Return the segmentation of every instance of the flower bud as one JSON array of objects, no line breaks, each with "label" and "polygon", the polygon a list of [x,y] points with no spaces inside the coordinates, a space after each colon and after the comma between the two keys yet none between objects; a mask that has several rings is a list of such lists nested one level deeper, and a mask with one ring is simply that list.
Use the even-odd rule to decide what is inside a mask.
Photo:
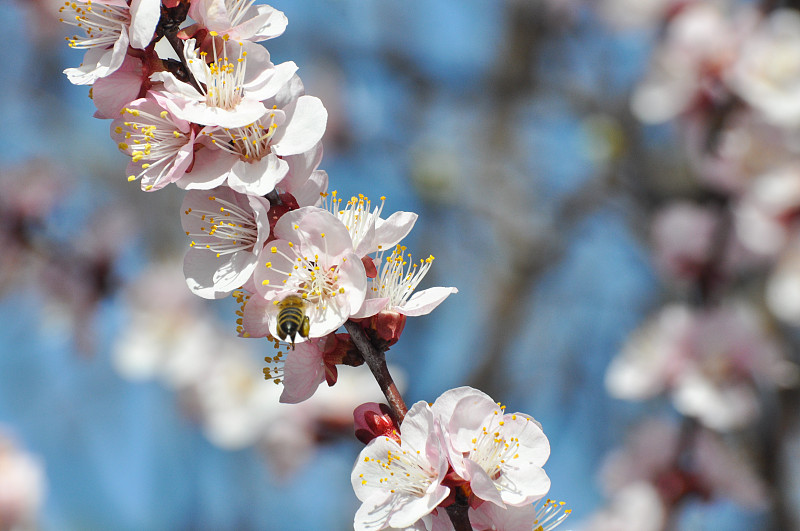
[{"label": "flower bud", "polygon": [[400,440],[399,429],[391,415],[391,410],[387,405],[370,402],[357,407],[354,411],[354,416],[355,434],[358,439],[365,444],[380,436],[387,436],[399,442]]}]

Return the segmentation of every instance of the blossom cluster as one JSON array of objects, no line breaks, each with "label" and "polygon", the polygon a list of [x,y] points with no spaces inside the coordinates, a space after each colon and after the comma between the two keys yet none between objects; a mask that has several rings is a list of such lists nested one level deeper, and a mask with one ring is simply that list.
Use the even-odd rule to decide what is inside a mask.
[{"label": "blossom cluster", "polygon": [[800,204],[798,87],[800,83],[800,12],[791,4],[724,0],[654,1],[604,0],[599,8],[600,15],[625,11],[636,14],[635,25],[660,29],[650,62],[629,101],[631,111],[645,125],[673,122],[684,154],[684,166],[674,165],[664,190],[659,190],[658,175],[641,176],[658,196],[651,221],[652,262],[663,280],[666,301],[631,334],[607,369],[606,386],[612,396],[632,401],[667,397],[673,408],[684,417],[680,429],[651,419],[643,421],[626,448],[609,457],[605,484],[613,504],[589,524],[587,529],[608,529],[600,522],[617,521],[619,529],[659,529],[675,518],[678,506],[692,495],[706,499],[727,498],[746,510],[763,509],[780,490],[746,464],[781,450],[753,445],[750,439],[781,414],[774,412],[782,394],[800,383],[798,368],[785,327],[800,325],[798,241],[800,230],[797,220]]},{"label": "blossom cluster", "polygon": [[457,496],[469,492],[470,518],[475,530],[495,529],[507,531],[549,530],[555,528],[571,511],[563,509],[563,503],[550,501],[534,506],[550,489],[550,480],[542,468],[550,455],[550,445],[539,423],[523,413],[508,413],[483,392],[469,387],[461,387],[444,392],[432,405],[422,402],[414,404],[399,427],[377,404],[366,404],[355,411],[357,432],[362,440],[372,438],[361,453],[351,476],[352,485],[362,504],[355,517],[355,530],[362,531],[395,528],[425,530],[448,529],[445,508],[454,503]]},{"label": "blossom cluster", "polygon": [[[350,346],[335,339],[335,333],[348,319],[358,319],[366,329],[375,328],[389,344],[397,341],[406,317],[429,313],[456,288],[435,288],[414,292],[434,261],[433,255],[416,262],[400,243],[418,219],[415,213],[397,212],[382,218],[384,198],[376,205],[361,194],[343,202],[335,191],[328,193],[328,175],[319,168],[328,113],[320,100],[305,93],[295,62],[272,63],[269,52],[260,42],[281,35],[288,24],[285,15],[272,7],[242,0],[145,0],[137,2],[77,0],[61,7],[62,19],[86,32],[68,39],[70,46],[86,50],[82,66],[64,71],[72,83],[91,85],[98,118],[112,119],[111,136],[130,159],[126,178],[150,193],[173,183],[187,192],[181,208],[181,223],[191,243],[183,264],[188,287],[201,298],[216,299],[233,295],[241,304],[238,332],[241,336],[289,339],[292,351],[267,357],[266,377],[284,385],[283,402],[299,402],[311,396],[322,381],[336,382],[335,367]],[[277,330],[283,302],[296,296],[308,329]]]},{"label": "blossom cluster", "polygon": [[[338,380],[337,364],[359,365],[365,361],[349,326],[355,326],[381,354],[399,339],[407,317],[428,314],[457,289],[441,286],[415,291],[433,264],[433,255],[416,261],[401,243],[415,225],[417,214],[402,211],[383,216],[385,197],[375,204],[362,194],[345,200],[328,188],[328,173],[319,169],[328,114],[320,99],[306,94],[295,62],[273,63],[267,49],[259,43],[283,34],[288,20],[279,10],[247,0],[77,0],[63,4],[61,20],[85,32],[67,39],[71,47],[86,50],[81,66],[64,70],[71,83],[90,86],[98,118],[111,120],[111,137],[130,159],[125,176],[149,193],[173,184],[186,191],[181,208],[181,224],[190,242],[182,267],[187,286],[196,295],[210,300],[233,296],[240,305],[237,331],[241,337],[272,339],[278,352],[265,358],[264,378],[283,384],[280,402],[297,403],[309,399],[324,380],[331,386]],[[474,529],[553,529],[567,514],[560,505],[549,500],[538,508],[532,504],[546,494],[551,482],[542,469],[550,448],[540,425],[526,414],[506,414],[488,396],[467,387],[445,393],[433,406],[417,403],[401,422],[370,441],[353,472],[355,493],[364,502],[355,519],[358,530],[431,525],[438,530],[450,527],[446,509],[460,497],[468,500]],[[141,377],[159,375],[192,395],[202,411],[208,436],[227,448],[256,443],[267,423],[281,437],[267,403],[273,397],[256,389],[246,376],[248,365],[235,354],[202,361],[197,354],[237,351],[201,320],[177,326],[159,320],[159,311],[177,302],[155,293],[155,307],[145,305],[136,328],[171,334],[176,342],[169,353],[159,350],[146,334],[135,333],[122,342],[115,359],[120,369]],[[348,333],[336,333],[347,323]]]}]

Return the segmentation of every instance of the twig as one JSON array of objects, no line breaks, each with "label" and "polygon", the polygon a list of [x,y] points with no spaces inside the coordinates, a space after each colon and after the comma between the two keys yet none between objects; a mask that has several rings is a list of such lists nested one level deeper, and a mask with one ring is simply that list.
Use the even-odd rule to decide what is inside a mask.
[{"label": "twig", "polygon": [[470,531],[473,529],[469,519],[468,511],[469,507],[468,501],[461,487],[456,489],[456,501],[447,507],[446,506],[446,511],[453,524],[455,531]]},{"label": "twig", "polygon": [[377,382],[384,394],[398,424],[402,423],[408,409],[388,370],[384,352],[376,348],[367,336],[364,330],[356,323],[352,321],[347,321],[344,326],[375,377]]}]

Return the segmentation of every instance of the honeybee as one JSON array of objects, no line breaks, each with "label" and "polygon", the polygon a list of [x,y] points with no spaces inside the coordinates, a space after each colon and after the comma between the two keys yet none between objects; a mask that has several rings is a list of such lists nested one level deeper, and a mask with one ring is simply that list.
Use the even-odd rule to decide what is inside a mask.
[{"label": "honeybee", "polygon": [[310,326],[309,318],[305,313],[305,302],[300,296],[294,295],[289,295],[278,303],[279,312],[277,318],[277,330],[279,338],[284,341],[288,335],[292,346],[292,350],[294,350],[295,338],[298,334],[302,337],[307,338]]}]

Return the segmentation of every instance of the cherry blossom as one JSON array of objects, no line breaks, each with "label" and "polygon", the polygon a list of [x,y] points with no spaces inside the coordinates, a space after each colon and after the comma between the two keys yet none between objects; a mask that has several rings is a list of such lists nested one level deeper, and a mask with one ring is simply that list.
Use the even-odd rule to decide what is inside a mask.
[{"label": "cherry blossom", "polygon": [[191,124],[168,111],[165,104],[168,95],[156,92],[149,92],[148,97],[133,101],[121,111],[121,115],[111,123],[111,135],[118,143],[118,148],[132,158],[127,169],[129,181],[141,180],[141,188],[146,191],[157,191],[170,183],[179,180],[190,167],[194,159],[194,152],[196,141],[196,130]]},{"label": "cherry blossom", "polygon": [[255,270],[258,256],[269,236],[268,212],[271,205],[267,199],[255,196],[244,196],[224,186],[210,191],[188,191],[181,207],[182,214],[181,219],[184,230],[192,240],[184,262],[184,271],[187,283],[194,293],[205,298],[219,298],[227,296],[234,290],[243,286]]},{"label": "cherry blossom", "polygon": [[40,460],[17,446],[13,440],[7,435],[0,433],[0,525],[4,529],[12,530],[33,529],[38,527],[36,522],[39,510],[43,502],[46,486],[44,467]]},{"label": "cherry blossom", "polygon": [[399,211],[394,213],[387,219],[380,218],[386,197],[380,197],[380,204],[373,209],[371,201],[365,195],[352,196],[342,209],[342,200],[335,189],[330,194],[330,200],[326,194],[324,198],[324,207],[344,223],[351,235],[355,252],[360,257],[386,249],[397,244],[410,232],[418,217],[415,213]]},{"label": "cherry blossom", "polygon": [[547,499],[544,503],[538,502],[534,504],[517,507],[509,507],[504,509],[492,503],[484,503],[475,509],[469,511],[470,521],[474,530],[481,531],[550,531],[560,525],[572,511],[564,508],[564,502],[558,502]]},{"label": "cherry blossom", "polygon": [[[211,128],[207,130],[205,142],[209,147],[206,153],[199,154],[200,165],[196,171],[189,175],[178,184],[186,188],[204,188],[224,182],[236,191],[253,195],[264,195],[270,192],[289,174],[290,164],[286,157],[315,153],[326,127],[327,112],[319,99],[311,96],[297,95],[295,90],[294,98],[279,107],[277,98],[266,99],[263,103],[272,110],[246,126],[225,128]],[[204,164],[204,156],[212,157],[216,164]]]},{"label": "cherry blossom", "polygon": [[406,316],[416,316],[428,314],[446,299],[450,294],[459,292],[455,287],[433,287],[414,293],[414,291],[430,269],[434,259],[432,255],[420,260],[418,264],[414,263],[410,254],[406,257],[405,253],[406,247],[398,245],[385,260],[380,251],[374,263],[380,270],[376,277],[372,279],[364,304],[354,317],[369,317],[381,311],[396,312]]},{"label": "cherry blossom", "polygon": [[[275,96],[294,75],[297,67],[292,61],[273,66],[266,48],[247,41],[232,42],[226,37],[212,39],[211,53],[198,50],[194,39],[186,39],[183,52],[189,66],[190,73],[200,85],[197,87],[189,83],[181,81],[169,72],[156,72],[150,77],[154,81],[161,81],[172,97],[167,100],[168,107],[176,116],[193,123],[218,126],[225,128],[244,127],[255,122],[269,111],[261,101]],[[208,57],[212,62],[206,63]]]},{"label": "cherry blossom", "polygon": [[[307,303],[306,312],[310,322],[309,337],[322,337],[336,330],[362,306],[365,297],[367,280],[363,263],[353,251],[350,234],[342,223],[327,211],[314,207],[304,207],[285,214],[276,224],[274,233],[277,238],[263,249],[254,274],[254,286],[258,296],[252,296],[246,304],[244,314],[244,328],[251,336],[261,337],[269,334],[276,337],[278,302],[290,294],[300,295]],[[303,340],[299,335],[297,341]]]},{"label": "cherry blossom", "polygon": [[532,417],[521,413],[508,414],[484,392],[468,387],[461,387],[444,392],[430,408],[441,423],[445,436],[451,466],[460,477],[469,482],[470,489],[477,498],[491,502],[501,507],[527,505],[541,499],[549,490],[550,480],[542,468],[550,454],[549,443],[540,426]]},{"label": "cherry blossom", "polygon": [[150,44],[160,17],[160,0],[133,0],[130,4],[124,0],[75,0],[67,3],[58,10],[67,17],[60,21],[80,28],[86,32],[84,38],[76,35],[68,39],[69,47],[86,50],[81,67],[75,68],[68,68],[64,72],[73,84],[83,85],[92,84],[98,79],[113,74],[122,64],[129,45],[134,48],[142,49]]},{"label": "cherry blossom", "polygon": [[228,35],[235,40],[246,40],[257,42],[277,37],[283,33],[288,23],[287,17],[281,12],[267,5],[253,5],[255,0],[194,0],[189,11],[189,16],[207,29],[223,35]]},{"label": "cherry blossom", "polygon": [[428,514],[449,495],[450,489],[442,484],[448,469],[447,453],[442,446],[435,425],[434,414],[425,402],[418,402],[412,406],[401,425],[400,441],[384,436],[373,439],[361,452],[351,474],[351,482],[356,495],[362,503],[355,516],[354,527],[356,531],[379,530],[391,527],[404,528],[412,526]]}]

